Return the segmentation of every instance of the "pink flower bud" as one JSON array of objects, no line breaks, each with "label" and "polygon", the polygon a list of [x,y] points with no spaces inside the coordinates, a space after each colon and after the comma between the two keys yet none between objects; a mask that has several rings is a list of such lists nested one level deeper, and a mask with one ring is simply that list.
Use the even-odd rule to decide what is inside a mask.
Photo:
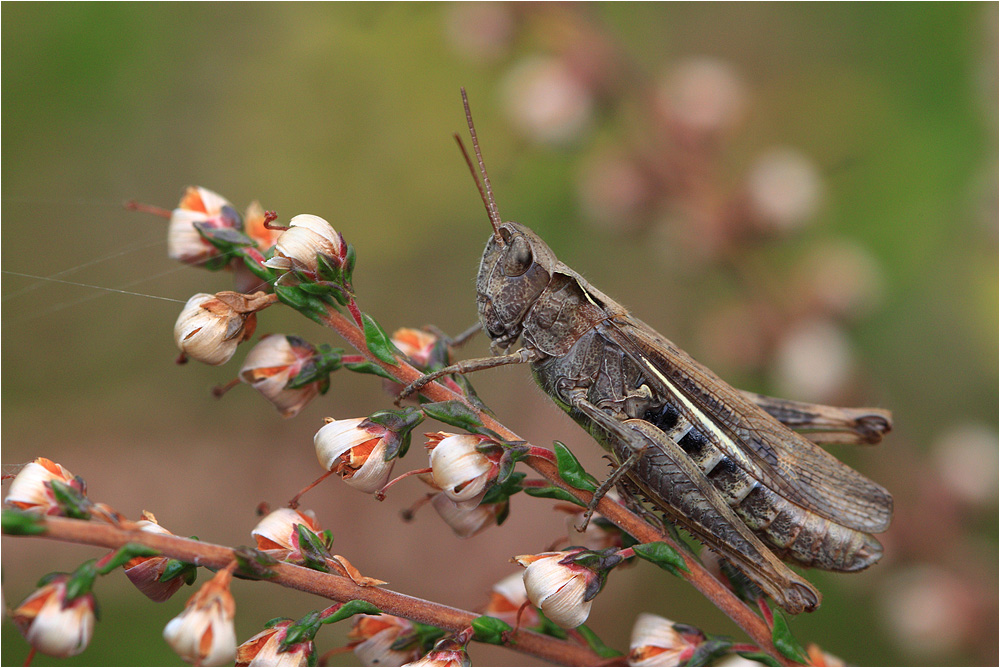
[{"label": "pink flower bud", "polygon": [[426,447],[430,450],[430,462],[433,483],[454,502],[469,508],[475,507],[486,493],[489,482],[497,477],[498,467],[476,447],[490,439],[473,435],[457,435],[444,432],[427,433],[429,440]]},{"label": "pink flower bud", "polygon": [[250,385],[272,403],[285,418],[292,418],[307,404],[319,394],[319,381],[294,389],[287,389],[286,385],[300,373],[305,365],[311,361],[316,353],[315,347],[298,337],[291,337],[280,334],[273,334],[263,337],[249,352],[238,375],[241,381]]},{"label": "pink flower bud", "polygon": [[164,638],[174,651],[188,662],[203,666],[219,666],[233,663],[236,656],[236,638],[234,625],[235,603],[229,589],[233,571],[226,569],[220,571],[200,588],[188,601],[184,610],[167,624],[164,630]]},{"label": "pink flower bud", "polygon": [[314,442],[319,463],[325,469],[339,474],[346,483],[365,493],[374,493],[386,485],[396,460],[385,461],[388,431],[382,426],[368,422],[365,417],[345,420],[330,420],[315,435]]},{"label": "pink flower bud", "polygon": [[513,559],[526,568],[522,577],[529,600],[545,614],[549,619],[563,628],[570,629],[575,628],[584,623],[589,616],[593,600],[584,600],[591,582],[598,577],[594,571],[573,563],[561,563],[581,550],[560,552],[548,552],[536,555],[520,555]]},{"label": "pink flower bud", "polygon": [[426,367],[430,360],[430,356],[438,340],[434,335],[420,330],[409,328],[400,328],[392,334],[391,341],[400,351],[414,362],[418,367]]},{"label": "pink flower bud", "polygon": [[250,338],[256,327],[256,314],[252,309],[259,293],[250,297],[231,292],[221,292],[215,295],[200,293],[190,298],[179,316],[174,328],[175,343],[184,354],[206,364],[219,365],[228,361],[234,353],[238,344]]},{"label": "pink flower bud", "polygon": [[291,620],[283,620],[257,634],[242,644],[237,649],[236,666],[308,666],[310,657],[314,652],[314,644],[312,640],[294,644],[284,652],[279,651],[287,633],[287,628],[294,622]]},{"label": "pink flower bud", "polygon": [[167,248],[169,258],[189,264],[200,264],[218,254],[218,250],[202,237],[194,226],[196,222],[211,228],[220,228],[227,227],[239,229],[241,224],[238,214],[229,202],[218,194],[201,187],[188,187],[178,206],[171,214],[168,230]]},{"label": "pink flower bud", "polygon": [[287,229],[277,238],[274,256],[264,264],[268,267],[285,271],[293,271],[305,274],[311,277],[315,276],[319,265],[317,256],[323,255],[332,266],[340,265],[346,256],[347,248],[342,236],[324,219],[311,214],[301,214],[292,218]]},{"label": "pink flower bud", "polygon": [[692,628],[679,625],[668,619],[653,614],[643,613],[636,618],[632,633],[628,658],[629,666],[681,666],[692,657],[697,647],[705,638]]},{"label": "pink flower bud", "polygon": [[313,511],[302,511],[285,507],[274,511],[262,518],[251,533],[256,540],[257,548],[261,550],[273,550],[278,549],[293,552],[298,551],[298,543],[296,526],[300,524],[304,525],[313,532],[318,534],[320,530]]},{"label": "pink flower bud", "polygon": [[407,643],[401,639],[413,635],[414,627],[410,620],[385,614],[379,615],[362,615],[356,616],[352,627],[348,634],[349,645],[361,664],[367,666],[401,666],[408,662],[418,659],[422,650],[418,642]]},{"label": "pink flower bud", "polygon": [[75,476],[62,466],[45,458],[38,458],[24,467],[15,478],[8,489],[4,502],[16,508],[48,515],[59,514],[61,510],[49,482],[56,481],[71,486],[83,492],[82,481],[78,481]]},{"label": "pink flower bud", "polygon": [[89,593],[79,596],[71,601],[66,601],[66,585],[69,575],[59,575],[29,596],[11,614],[11,618],[29,643],[38,651],[51,656],[66,658],[80,654],[88,645],[92,636],[95,619],[93,594]]},{"label": "pink flower bud", "polygon": [[[129,580],[145,595],[153,601],[162,602],[170,598],[184,583],[184,577],[175,577],[165,583],[159,580],[171,559],[160,556],[140,556],[129,560],[124,566],[125,573]],[[135,524],[144,532],[168,535],[174,535],[158,524],[151,513],[143,512],[144,519]]]}]

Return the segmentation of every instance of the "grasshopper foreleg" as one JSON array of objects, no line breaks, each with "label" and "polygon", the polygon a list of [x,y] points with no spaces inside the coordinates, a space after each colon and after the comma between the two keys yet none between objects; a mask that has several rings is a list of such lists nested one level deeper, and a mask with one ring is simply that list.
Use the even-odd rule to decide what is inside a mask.
[{"label": "grasshopper foreleg", "polygon": [[416,392],[429,383],[434,381],[443,376],[454,374],[465,374],[505,365],[526,363],[531,361],[538,355],[534,351],[524,348],[506,355],[493,357],[477,358],[461,361],[420,377],[405,387],[396,398],[395,402],[397,406],[408,396]]}]

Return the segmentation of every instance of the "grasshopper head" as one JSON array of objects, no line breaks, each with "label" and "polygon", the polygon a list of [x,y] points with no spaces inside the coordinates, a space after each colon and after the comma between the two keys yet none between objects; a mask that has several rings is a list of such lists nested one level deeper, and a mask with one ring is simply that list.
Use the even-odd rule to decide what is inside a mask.
[{"label": "grasshopper head", "polygon": [[508,222],[499,226],[496,234],[491,235],[483,254],[477,280],[477,303],[480,321],[484,330],[492,340],[492,346],[495,352],[509,350],[521,335],[523,322],[529,310],[547,286],[551,278],[551,269],[556,264],[555,256],[546,244],[532,231],[519,223]]}]

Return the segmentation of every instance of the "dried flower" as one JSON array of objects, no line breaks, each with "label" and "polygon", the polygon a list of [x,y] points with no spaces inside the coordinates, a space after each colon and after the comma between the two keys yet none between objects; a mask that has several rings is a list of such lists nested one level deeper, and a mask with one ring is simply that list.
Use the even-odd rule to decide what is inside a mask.
[{"label": "dried flower", "polygon": [[316,433],[314,441],[319,462],[325,469],[339,474],[346,483],[366,493],[373,493],[384,487],[390,475],[396,459],[386,461],[384,457],[389,439],[396,436],[383,426],[362,418],[335,420],[328,418],[327,424]]},{"label": "dried flower", "polygon": [[[160,579],[171,560],[167,557],[159,556],[139,556],[130,560],[123,566],[126,576],[141,592],[153,601],[162,602],[170,598],[184,583],[184,577],[175,577],[162,583]],[[158,524],[152,514],[144,511],[142,520],[136,522],[136,527],[145,532],[169,535],[174,535]]]},{"label": "dried flower", "polygon": [[[420,643],[415,640],[413,623],[407,619],[386,614],[378,615],[363,615],[357,615],[348,636],[349,644],[360,663],[366,666],[401,666],[420,657],[422,650]],[[412,642],[405,642],[404,637],[413,636]]]},{"label": "dried flower", "polygon": [[11,618],[29,643],[38,651],[51,656],[65,658],[78,655],[85,650],[91,639],[95,622],[95,601],[92,593],[83,594],[70,601],[66,601],[68,576],[60,573],[22,602],[11,614]]},{"label": "dried flower", "polygon": [[249,352],[238,375],[241,381],[250,385],[275,406],[283,417],[291,418],[320,393],[322,379],[297,388],[292,389],[286,387],[303,369],[308,364],[315,361],[317,352],[316,348],[301,338],[279,334],[271,334],[262,338]]},{"label": "dried flower", "polygon": [[168,623],[164,630],[164,638],[174,651],[189,663],[205,666],[218,666],[233,663],[236,656],[236,638],[234,625],[235,603],[229,589],[232,576],[232,569],[223,569],[191,596],[182,612]]},{"label": "dried flower", "polygon": [[63,512],[50,483],[56,481],[74,489],[82,495],[86,492],[83,480],[75,476],[62,466],[46,458],[41,457],[28,464],[20,471],[11,484],[4,502],[16,508],[46,515],[57,515]]},{"label": "dried flower", "polygon": [[469,507],[475,507],[486,493],[488,483],[497,477],[498,468],[486,455],[479,451],[478,446],[490,439],[472,435],[457,435],[444,432],[428,433],[427,447],[430,452],[430,464],[434,484],[455,503]]},{"label": "dried flower", "polygon": [[286,637],[288,628],[294,621],[287,619],[278,622],[257,634],[237,647],[236,666],[310,666],[310,658],[315,652],[314,644],[311,639],[291,645],[285,651],[281,651],[281,646]]},{"label": "dried flower", "polygon": [[274,256],[264,264],[269,267],[287,272],[296,272],[314,280],[318,277],[320,258],[326,263],[332,266],[341,266],[347,256],[347,246],[342,236],[325,219],[309,214],[301,214],[292,218],[287,229],[277,238]]},{"label": "dried flower", "polygon": [[219,365],[228,361],[234,353],[238,344],[252,337],[256,324],[256,311],[271,302],[263,292],[247,295],[227,291],[214,294],[199,293],[190,298],[179,316],[174,328],[175,343],[184,354],[206,364]]},{"label": "dried flower", "polygon": [[418,367],[425,367],[429,364],[431,355],[438,340],[433,334],[412,328],[399,328],[392,334],[391,341],[400,351],[414,362]]},{"label": "dried flower", "polygon": [[169,258],[189,264],[201,264],[218,255],[218,250],[200,235],[195,226],[195,222],[207,228],[228,228],[238,229],[242,228],[242,222],[237,212],[225,198],[205,188],[192,186],[187,188],[178,206],[171,214],[168,230],[167,248]]},{"label": "dried flower", "polygon": [[524,584],[529,600],[545,614],[549,619],[563,628],[575,628],[584,623],[589,616],[593,598],[586,600],[598,574],[591,570],[568,560],[582,550],[560,552],[548,552],[535,555],[521,555],[514,558],[518,563],[526,568],[523,577]]},{"label": "dried flower", "polygon": [[676,624],[670,620],[653,614],[643,613],[636,618],[632,633],[628,658],[629,666],[681,666],[691,658],[699,644],[706,638],[692,627]]}]

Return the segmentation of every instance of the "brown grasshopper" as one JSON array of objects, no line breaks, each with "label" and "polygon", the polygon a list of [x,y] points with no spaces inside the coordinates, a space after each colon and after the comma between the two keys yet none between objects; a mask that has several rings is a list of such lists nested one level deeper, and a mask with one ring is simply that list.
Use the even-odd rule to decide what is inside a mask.
[{"label": "brown grasshopper", "polygon": [[[402,397],[444,374],[470,372],[507,364],[530,363],[535,380],[554,401],[611,453],[618,467],[596,493],[587,514],[587,520],[601,497],[616,483],[636,505],[635,488],[670,520],[722,555],[790,613],[816,610],[821,594],[783,562],[841,572],[860,571],[879,560],[883,548],[871,534],[886,531],[892,516],[891,494],[818,447],[816,443],[877,443],[891,427],[890,413],[876,409],[846,409],[777,399],[737,390],[562,263],[535,233],[520,223],[501,221],[482,157],[464,88],[461,95],[482,181],[457,135],[495,231],[485,247],[477,279],[477,302],[480,324],[490,338],[494,357],[466,360],[423,377],[405,389]],[[792,429],[810,433],[811,442]],[[514,352],[509,352],[519,339],[524,343]]]}]

